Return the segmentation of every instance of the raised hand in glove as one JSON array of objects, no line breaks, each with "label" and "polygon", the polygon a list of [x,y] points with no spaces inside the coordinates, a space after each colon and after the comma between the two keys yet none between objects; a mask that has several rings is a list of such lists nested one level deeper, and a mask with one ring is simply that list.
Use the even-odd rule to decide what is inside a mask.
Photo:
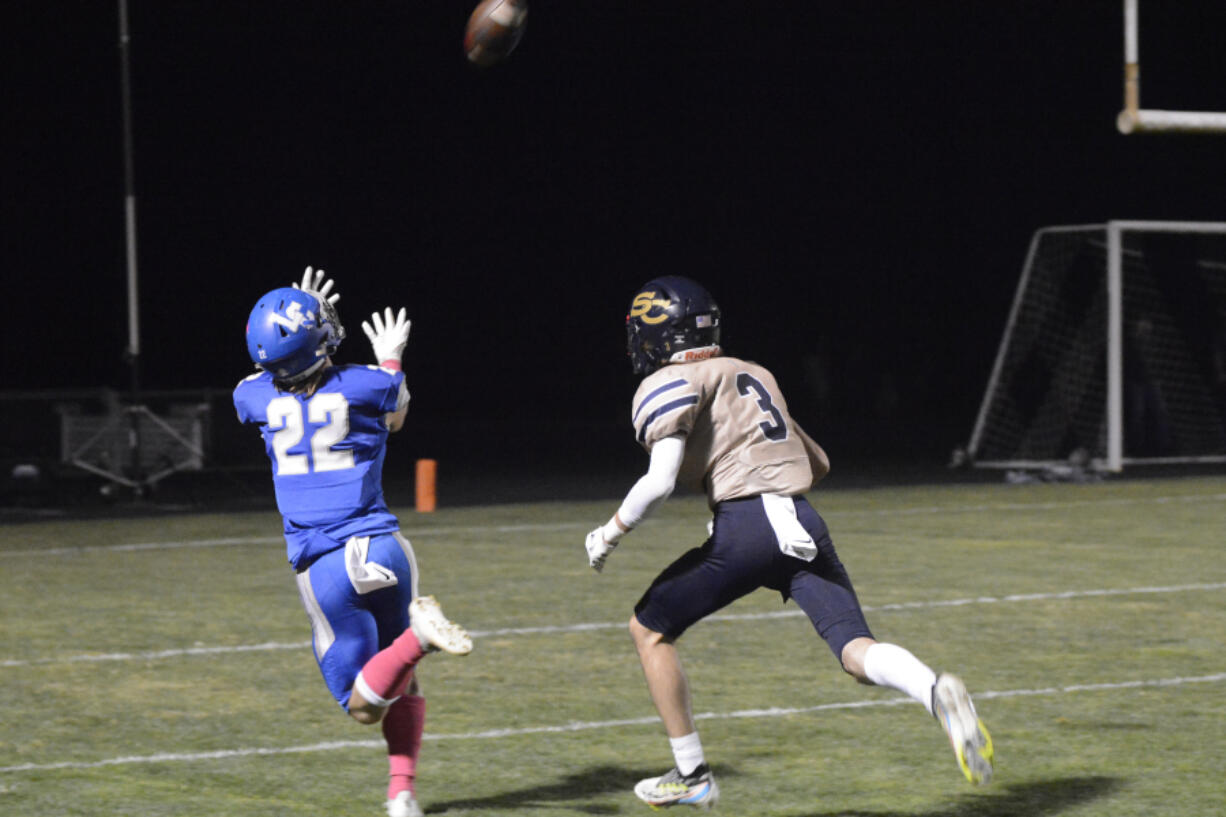
[{"label": "raised hand in glove", "polygon": [[[409,335],[411,323],[407,318],[405,309],[401,308],[395,316],[389,306],[381,317],[378,312],[373,313],[369,322],[363,321],[362,327],[370,341],[377,361],[383,366],[398,369]],[[395,366],[388,366],[388,362],[394,362]]]},{"label": "raised hand in glove", "polygon": [[602,571],[604,563],[608,556],[617,546],[617,542],[609,542],[604,538],[603,526],[595,529],[586,535],[585,546],[589,561],[589,566],[598,572]]},{"label": "raised hand in glove", "polygon": [[322,301],[335,305],[340,298],[340,293],[329,294],[333,288],[334,282],[326,277],[325,270],[315,270],[309,266],[305,269],[301,283],[292,283],[293,288],[309,292],[315,295]]}]

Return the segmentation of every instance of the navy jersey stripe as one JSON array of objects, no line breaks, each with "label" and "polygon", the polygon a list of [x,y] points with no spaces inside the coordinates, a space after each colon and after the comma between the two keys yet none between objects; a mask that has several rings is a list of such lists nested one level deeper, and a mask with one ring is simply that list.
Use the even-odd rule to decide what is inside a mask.
[{"label": "navy jersey stripe", "polygon": [[646,434],[648,428],[655,420],[664,415],[681,408],[698,403],[699,399],[698,395],[689,395],[677,399],[663,405],[648,415],[644,421],[638,435],[638,440],[640,443],[644,442]]},{"label": "navy jersey stripe", "polygon": [[638,417],[645,406],[662,393],[687,384],[688,382],[683,378],[668,382],[649,393],[640,403],[634,414],[632,424],[637,422]]}]

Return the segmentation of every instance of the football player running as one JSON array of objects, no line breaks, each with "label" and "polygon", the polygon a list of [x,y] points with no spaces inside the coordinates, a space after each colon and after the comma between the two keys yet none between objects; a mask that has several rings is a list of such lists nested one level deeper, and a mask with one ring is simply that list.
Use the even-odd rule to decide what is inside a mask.
[{"label": "football player running", "polygon": [[636,604],[629,625],[651,696],[669,739],[675,764],[666,774],[638,782],[634,794],[653,807],[684,805],[711,808],[719,794],[693,721],[688,683],[674,643],[693,624],[761,586],[795,599],[848,674],[861,683],[887,686],[909,695],[935,716],[945,730],[964,775],[975,784],[989,781],[993,768],[993,746],[962,681],[954,675],[936,673],[901,646],[874,640],[847,573],[836,553],[825,522],[803,495],[830,470],[827,455],[793,420],[773,375],[765,367],[720,353],[721,309],[700,284],[681,276],[665,276],[645,283],[633,300],[626,320],[628,351],[635,373],[646,375],[633,398],[632,421],[637,440],[651,455],[647,472],[632,487],[611,520],[587,534],[585,545],[590,566],[599,572],[618,542],[671,494],[678,479],[702,481],[714,516],[709,539],[664,568]]},{"label": "football player running", "polygon": [[335,365],[331,359],[346,336],[335,306],[338,298],[324,272],[307,268],[300,285],[275,289],[262,296],[251,311],[247,327],[247,350],[259,371],[242,380],[235,389],[234,402],[240,421],[258,426],[271,463],[278,510],[283,514],[288,556],[312,628],[314,653],[327,687],[345,712],[362,724],[380,723],[387,744],[389,771],[386,808],[390,817],[419,817],[423,813],[415,798],[415,775],[424,726],[425,700],[415,674],[416,664],[430,651],[466,655],[473,646],[467,631],[446,619],[434,597],[417,595],[419,576],[414,551],[383,499],[381,477],[388,435],[404,426],[409,400],[400,361],[411,329],[404,309],[373,314],[363,325],[379,365]]}]

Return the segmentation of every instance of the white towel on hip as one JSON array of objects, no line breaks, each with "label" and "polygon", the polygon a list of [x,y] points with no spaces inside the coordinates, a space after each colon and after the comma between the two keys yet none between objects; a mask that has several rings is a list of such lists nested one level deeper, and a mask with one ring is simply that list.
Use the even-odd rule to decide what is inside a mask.
[{"label": "white towel on hip", "polygon": [[368,560],[370,536],[355,537],[350,538],[346,543],[345,550],[346,569],[351,583],[357,593],[364,594],[398,584],[398,579],[394,572],[383,565]]},{"label": "white towel on hip", "polygon": [[776,536],[779,548],[784,554],[807,561],[812,561],[818,552],[815,542],[798,520],[793,497],[775,494],[762,494],[761,498],[767,517]]}]

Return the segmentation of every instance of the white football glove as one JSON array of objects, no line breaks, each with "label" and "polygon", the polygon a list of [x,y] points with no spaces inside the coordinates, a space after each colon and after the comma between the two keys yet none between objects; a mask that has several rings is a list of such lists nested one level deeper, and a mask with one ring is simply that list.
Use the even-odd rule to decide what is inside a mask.
[{"label": "white football glove", "polygon": [[602,571],[604,563],[608,556],[617,546],[617,542],[609,542],[605,539],[602,525],[586,535],[585,546],[589,561],[589,566],[598,572]]},{"label": "white football glove", "polygon": [[382,317],[378,312],[373,313],[369,322],[363,321],[362,327],[369,339],[375,354],[376,361],[381,364],[388,360],[400,361],[409,336],[411,323],[407,318],[405,308],[401,308],[398,314],[394,316],[392,310],[389,306]]},{"label": "white football glove", "polygon": [[340,298],[340,293],[329,294],[334,284],[332,280],[326,278],[325,270],[315,270],[308,265],[304,272],[301,284],[293,282],[292,287],[308,292],[318,297],[321,301],[325,301],[334,306]]}]

